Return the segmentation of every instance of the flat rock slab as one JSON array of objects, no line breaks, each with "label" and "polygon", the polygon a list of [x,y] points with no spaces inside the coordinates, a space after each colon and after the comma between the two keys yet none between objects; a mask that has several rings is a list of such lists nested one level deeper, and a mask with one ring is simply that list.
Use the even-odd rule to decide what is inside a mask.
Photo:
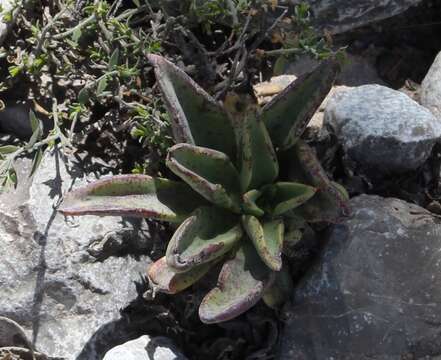
[{"label": "flat rock slab", "polygon": [[124,331],[119,312],[138,296],[137,284],[141,283],[150,260],[140,248],[136,255],[103,252],[96,257],[89,252],[91,246],[105,239],[113,239],[115,243],[131,242],[139,244],[150,242],[149,230],[118,217],[103,217],[87,216],[82,218],[68,219],[57,212],[56,207],[63,193],[94,179],[94,176],[85,176],[81,167],[62,157],[59,152],[46,154],[32,181],[27,180],[30,163],[19,164],[24,169],[17,169],[21,183],[17,190],[0,194],[0,307],[0,316],[5,316],[19,323],[24,329],[37,350],[53,357],[82,360],[100,359],[111,345],[101,340],[103,332],[109,343],[118,332]]},{"label": "flat rock slab", "polygon": [[344,92],[339,92],[328,102],[325,110],[324,123],[337,137],[342,146],[344,151],[356,164],[359,169],[374,178],[414,170],[423,164],[429,158],[434,144],[441,139],[441,120],[437,119],[432,113],[401,92],[379,85],[366,85],[357,87]]},{"label": "flat rock slab", "polygon": [[379,360],[432,359],[441,354],[441,221],[422,208],[397,199],[363,195],[351,200],[354,215],[341,224],[334,226],[321,256],[296,290],[293,303],[285,307],[286,323],[279,360],[332,360]]}]

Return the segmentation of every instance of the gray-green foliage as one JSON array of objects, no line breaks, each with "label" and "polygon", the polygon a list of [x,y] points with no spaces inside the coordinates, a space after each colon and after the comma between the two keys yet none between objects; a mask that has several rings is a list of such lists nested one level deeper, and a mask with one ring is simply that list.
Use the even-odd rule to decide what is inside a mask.
[{"label": "gray-green foliage", "polygon": [[[204,298],[199,309],[200,320],[207,323],[226,321],[246,311],[262,298],[270,306],[277,306],[288,292],[289,276],[283,264],[284,243],[295,238],[305,222],[335,222],[348,213],[346,192],[328,179],[311,149],[300,138],[307,123],[330,89],[338,70],[338,64],[333,60],[326,61],[316,70],[292,84],[261,110],[245,96],[230,95],[225,106],[217,102],[181,70],[161,56],[151,54],[149,59],[154,68],[172,124],[174,138],[177,144],[168,149],[166,164],[182,181],[174,181],[141,175],[126,175],[105,179],[74,191],[66,196],[61,209],[65,215],[118,215],[147,217],[179,224],[167,247],[166,255],[149,269],[148,275],[154,290],[173,294],[186,288],[198,280],[218,263],[223,262],[217,285]],[[282,177],[281,168],[287,174]]]}]

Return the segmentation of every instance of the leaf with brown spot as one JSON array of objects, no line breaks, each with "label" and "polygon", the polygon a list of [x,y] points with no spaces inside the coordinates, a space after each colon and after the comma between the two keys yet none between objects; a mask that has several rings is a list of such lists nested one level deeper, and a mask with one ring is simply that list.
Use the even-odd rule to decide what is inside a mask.
[{"label": "leaf with brown spot", "polygon": [[308,201],[303,205],[293,210],[293,213],[302,217],[309,222],[326,222],[337,223],[344,217],[349,215],[350,211],[347,194],[339,184],[338,188],[328,177],[317,158],[312,148],[302,141],[299,141],[294,148],[289,150],[282,155],[286,160],[289,171],[288,175],[290,179],[311,185],[317,189],[317,193]]},{"label": "leaf with brown spot", "polygon": [[65,197],[59,211],[65,215],[79,216],[84,215],[93,215],[104,216],[111,215],[120,216],[143,217],[173,222],[181,222],[186,218],[197,208],[207,202],[185,184],[161,178],[155,178],[145,175],[121,175],[99,180],[68,193]]},{"label": "leaf with brown spot", "polygon": [[264,211],[256,204],[257,199],[258,200],[262,193],[260,191],[256,190],[250,190],[242,196],[243,204],[242,202],[243,213],[254,216],[259,217],[264,215]]},{"label": "leaf with brown spot", "polygon": [[244,241],[238,249],[233,258],[225,262],[220,273],[217,286],[208,293],[204,298],[199,309],[199,316],[202,322],[209,324],[223,322],[235,318],[252,307],[260,300],[265,289],[273,281],[273,274],[265,265],[257,254],[253,246],[248,242]]},{"label": "leaf with brown spot", "polygon": [[238,213],[240,212],[240,192],[239,175],[227,155],[218,151],[202,147],[182,143],[176,145],[169,149],[166,164],[171,170],[188,184],[197,192],[214,204],[220,207],[225,208]]},{"label": "leaf with brown spot", "polygon": [[265,200],[272,216],[278,216],[303,204],[315,195],[316,191],[314,187],[299,183],[291,182],[279,182],[265,187],[263,197]]},{"label": "leaf with brown spot", "polygon": [[294,145],[297,140],[303,133],[308,123],[313,115],[330,91],[339,70],[338,63],[334,60],[327,60],[310,73],[298,78],[274,98],[263,108],[262,119],[266,126],[270,135],[274,145],[282,149],[286,149]]},{"label": "leaf with brown spot", "polygon": [[149,54],[148,58],[150,62],[154,67],[157,80],[163,94],[166,106],[171,117],[173,133],[175,139],[177,143],[184,142],[199,146],[206,147],[226,153],[234,162],[236,154],[236,143],[234,130],[230,118],[222,106],[218,103],[198,85],[183,71],[167,60],[159,55]]},{"label": "leaf with brown spot", "polygon": [[257,189],[264,185],[272,183],[277,178],[279,171],[278,161],[269,135],[262,120],[258,119],[256,112],[249,108],[242,120],[242,128],[240,134],[241,143],[240,176],[242,191],[245,192],[253,189]]},{"label": "leaf with brown spot", "polygon": [[155,290],[169,294],[175,294],[187,288],[192,285],[205,275],[210,269],[213,263],[206,263],[202,265],[194,267],[190,270],[186,272],[177,272],[172,268],[167,265],[166,257],[162,257],[150,266],[148,273],[148,277]]},{"label": "leaf with brown spot", "polygon": [[238,222],[239,218],[230,213],[214,207],[201,207],[194,212],[194,214],[187,219],[178,227],[168,245],[166,254],[167,264],[177,271],[187,271],[193,267],[213,260],[220,257],[230,250],[241,239],[243,232],[241,227]]},{"label": "leaf with brown spot", "polygon": [[248,215],[242,216],[242,223],[248,236],[252,241],[257,252],[265,264],[273,271],[279,271],[282,266],[282,257],[281,259],[284,235],[284,221],[280,219],[265,222],[262,224],[256,217]]}]

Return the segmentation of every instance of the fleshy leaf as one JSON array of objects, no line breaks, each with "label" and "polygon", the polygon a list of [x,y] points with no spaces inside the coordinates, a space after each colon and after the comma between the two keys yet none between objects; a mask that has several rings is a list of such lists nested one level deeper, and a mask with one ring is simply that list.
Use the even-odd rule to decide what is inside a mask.
[{"label": "fleshy leaf", "polygon": [[190,185],[193,189],[212,203],[235,212],[240,212],[240,206],[239,195],[240,191],[239,176],[236,170],[227,155],[219,151],[182,143],[176,145],[169,149],[166,164],[177,175]]},{"label": "fleshy leaf", "polygon": [[279,219],[271,221],[268,221],[262,224],[260,222],[256,217],[248,215],[242,216],[242,223],[249,237],[252,241],[258,253],[263,261],[271,270],[278,271],[282,268],[282,260],[281,256],[283,244],[284,232],[284,224],[283,220]]},{"label": "fleshy leaf", "polygon": [[236,317],[246,311],[257,303],[260,299],[265,289],[273,280],[273,274],[260,259],[252,245],[248,242],[244,241],[238,249],[233,258],[225,262],[220,273],[217,286],[208,293],[204,298],[199,309],[199,316],[202,322],[209,324],[226,321]]},{"label": "fleshy leaf", "polygon": [[207,202],[185,184],[160,178],[155,178],[145,175],[120,175],[97,181],[68,193],[63,202],[59,211],[66,215],[94,215],[105,216],[110,215],[121,216],[144,217],[173,222],[181,222],[187,217],[198,207]]},{"label": "fleshy leaf", "polygon": [[187,288],[196,282],[206,274],[214,263],[207,263],[197,266],[186,272],[177,272],[172,268],[167,265],[166,257],[162,257],[150,266],[148,273],[148,277],[155,290],[158,291],[169,294],[175,294]]},{"label": "fleshy leaf", "polygon": [[271,101],[263,109],[262,118],[267,128],[273,142],[274,146],[286,149],[292,146],[302,134],[311,118],[329,92],[339,70],[339,66],[335,60],[329,60],[323,63],[310,73],[297,79]]},{"label": "fleshy leaf", "polygon": [[316,194],[316,190],[315,188],[304,184],[291,182],[279,182],[265,187],[263,196],[268,204],[271,214],[271,215],[276,216],[280,215],[303,204]]},{"label": "fleshy leaf", "polygon": [[295,181],[303,182],[311,185],[317,188],[317,194],[303,205],[295,209],[294,213],[302,217],[309,222],[330,222],[334,223],[338,222],[344,217],[350,214],[347,195],[341,190],[341,186],[337,187],[330,181],[312,149],[306,143],[299,141],[294,148],[283,154],[289,165],[289,178]]},{"label": "fleshy leaf", "polygon": [[275,278],[273,282],[265,291],[262,298],[266,305],[272,308],[276,308],[283,304],[294,292],[294,287],[292,279],[290,274],[286,266],[284,265],[281,270],[275,274]]},{"label": "fleshy leaf", "polygon": [[150,62],[154,67],[157,80],[162,91],[166,106],[171,117],[173,133],[175,139],[177,143],[184,142],[199,146],[211,148],[226,153],[234,162],[236,153],[236,143],[234,130],[230,119],[224,108],[220,105],[207,93],[189,77],[186,73],[164,58],[158,55],[150,54],[148,58]]},{"label": "fleshy leaf", "polygon": [[256,202],[259,198],[261,196],[261,192],[257,190],[250,190],[242,196],[243,203],[242,205],[244,214],[253,215],[257,217],[264,215],[264,211],[259,207],[257,206]]},{"label": "fleshy leaf", "polygon": [[238,220],[238,216],[235,216],[230,213],[214,207],[201,207],[195,211],[193,215],[187,219],[178,227],[168,245],[166,256],[168,265],[177,271],[186,271],[193,267],[213,260],[223,255],[228,251],[241,239],[243,232]]},{"label": "fleshy leaf", "polygon": [[270,138],[263,122],[256,115],[256,111],[248,110],[242,121],[242,131],[240,132],[241,146],[241,171],[240,171],[242,191],[246,191],[251,189],[255,189],[267,184],[271,183],[277,178],[279,170],[277,158]]}]

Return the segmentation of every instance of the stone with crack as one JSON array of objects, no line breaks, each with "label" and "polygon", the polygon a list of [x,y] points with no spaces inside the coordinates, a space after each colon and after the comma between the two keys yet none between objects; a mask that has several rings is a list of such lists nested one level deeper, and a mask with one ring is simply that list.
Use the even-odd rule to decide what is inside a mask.
[{"label": "stone with crack", "polygon": [[46,154],[31,183],[26,180],[30,164],[23,160],[18,170],[21,181],[17,190],[12,190],[0,194],[0,245],[2,249],[0,256],[0,315],[8,317],[21,324],[37,350],[53,357],[84,360],[101,358],[113,344],[99,344],[99,335],[102,330],[113,331],[107,338],[117,340],[120,336],[117,324],[121,320],[120,311],[139,295],[135,284],[144,281],[143,276],[150,261],[144,248],[135,250],[136,254],[130,255],[130,249],[126,249],[124,256],[120,255],[120,246],[112,253],[108,247],[105,253],[91,255],[88,250],[90,245],[105,238],[108,233],[117,234],[128,241],[145,243],[149,241],[149,232],[143,222],[129,222],[122,218],[102,218],[90,216],[77,220],[67,219],[56,211],[56,206],[63,193],[94,178],[85,176],[81,166],[55,152]]},{"label": "stone with crack", "polygon": [[441,252],[441,219],[422,208],[397,199],[363,195],[350,200],[354,215],[332,229],[320,257],[301,282],[293,295],[293,302],[284,308],[285,326],[279,360],[304,359],[387,360],[410,359],[428,359],[441,353],[440,325],[441,321]]}]

